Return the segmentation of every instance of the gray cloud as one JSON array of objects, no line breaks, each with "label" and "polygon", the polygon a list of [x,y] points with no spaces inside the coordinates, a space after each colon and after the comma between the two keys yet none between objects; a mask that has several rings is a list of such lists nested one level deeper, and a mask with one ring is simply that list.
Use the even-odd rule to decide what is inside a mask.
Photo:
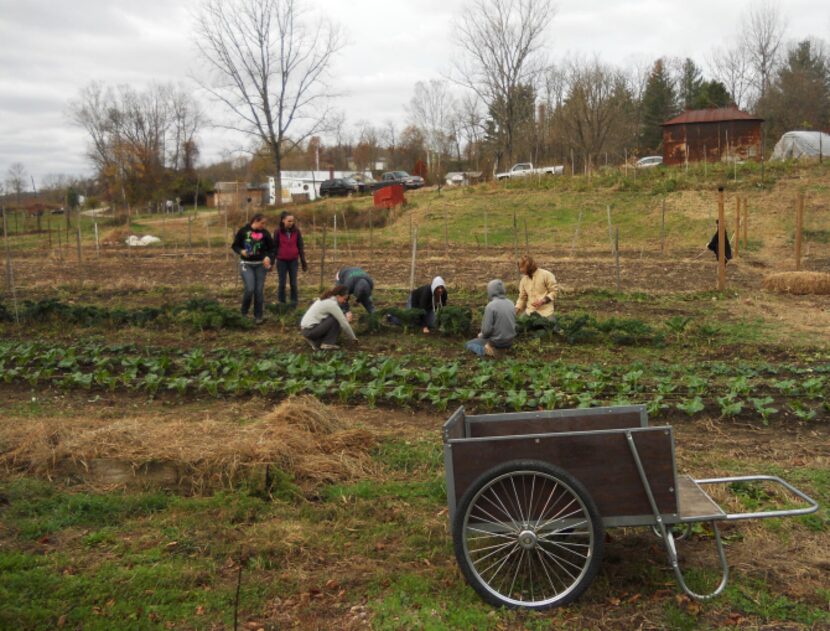
[{"label": "gray cloud", "polygon": [[[10,163],[21,162],[37,177],[50,173],[82,174],[89,171],[84,134],[66,118],[67,105],[83,86],[96,79],[110,85],[127,84],[141,90],[153,81],[189,83],[188,74],[199,67],[193,40],[192,13],[199,0],[73,0],[0,0],[0,140],[0,180],[4,179]],[[390,119],[401,129],[406,122],[405,106],[411,98],[414,83],[446,75],[457,52],[452,40],[453,24],[468,3],[463,0],[423,0],[416,2],[369,0],[321,0],[307,3],[312,13],[322,14],[341,24],[350,43],[332,68],[331,91],[344,94],[334,105],[344,111],[350,123],[365,119],[379,125]],[[702,66],[713,47],[733,44],[740,19],[752,0],[729,2],[707,0],[683,6],[659,0],[584,0],[578,3],[561,1],[546,38],[548,56],[553,62],[574,54],[597,55],[606,62],[620,64],[631,58],[651,60],[659,56],[691,56]],[[811,35],[824,36],[830,31],[830,4],[822,0],[790,0],[780,5],[789,20],[788,37],[795,39]],[[201,140],[202,160],[219,159],[225,149],[249,145],[249,141],[218,130],[204,131]],[[194,87],[194,94],[216,118],[222,112]]]}]

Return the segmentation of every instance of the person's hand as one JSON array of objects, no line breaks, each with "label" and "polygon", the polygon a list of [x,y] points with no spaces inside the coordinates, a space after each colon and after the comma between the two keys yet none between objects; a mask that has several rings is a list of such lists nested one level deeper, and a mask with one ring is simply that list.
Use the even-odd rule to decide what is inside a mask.
[{"label": "person's hand", "polygon": [[303,272],[307,272],[308,271],[308,267],[306,263],[302,263],[302,270]]},{"label": "person's hand", "polygon": [[423,326],[422,332],[425,334],[429,334],[430,332],[430,331],[429,327],[425,326],[424,328]]},{"label": "person's hand", "polygon": [[541,308],[547,302],[543,299],[539,299],[541,300],[536,300],[531,303],[534,308]]},{"label": "person's hand", "polygon": [[271,261],[269,257],[265,257],[264,261],[263,262],[264,266],[266,269],[270,269],[271,267]]},{"label": "person's hand", "polygon": [[347,321],[351,323],[353,320],[353,315],[351,311],[349,311],[345,314]]}]

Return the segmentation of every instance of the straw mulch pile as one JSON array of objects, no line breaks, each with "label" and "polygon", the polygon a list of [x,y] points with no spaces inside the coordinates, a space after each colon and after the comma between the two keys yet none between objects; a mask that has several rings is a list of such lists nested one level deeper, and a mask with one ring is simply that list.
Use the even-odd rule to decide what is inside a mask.
[{"label": "straw mulch pile", "polygon": [[[77,419],[45,420],[29,423],[17,419],[7,423],[0,422],[0,468],[9,473],[23,472],[53,479],[68,476],[96,485],[96,472],[119,465],[128,467],[137,486],[147,486],[151,476],[142,475],[163,465],[167,469],[166,481],[170,483],[171,471],[177,487],[184,492],[198,493],[250,483],[260,484],[279,470],[289,475],[305,494],[312,494],[321,483],[346,481],[366,476],[374,472],[369,452],[376,442],[377,435],[342,418],[331,408],[309,396],[287,399],[260,420],[244,425],[228,420],[171,420],[142,417],[108,421]],[[105,475],[103,481],[119,478]]]},{"label": "straw mulch pile", "polygon": [[812,272],[788,272],[772,274],[765,277],[763,281],[763,288],[770,292],[804,295],[830,294],[830,273]]}]

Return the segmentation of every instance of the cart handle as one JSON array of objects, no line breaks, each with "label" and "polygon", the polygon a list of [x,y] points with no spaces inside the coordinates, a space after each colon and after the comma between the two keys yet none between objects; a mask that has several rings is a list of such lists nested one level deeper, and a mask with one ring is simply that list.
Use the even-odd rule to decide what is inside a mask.
[{"label": "cart handle", "polygon": [[677,581],[682,590],[690,597],[699,601],[705,601],[715,598],[724,590],[728,582],[729,574],[728,564],[717,524],[713,520],[711,524],[715,535],[716,547],[718,554],[721,573],[721,579],[714,591],[704,594],[699,594],[691,590],[686,583],[679,561],[674,537],[670,529],[666,527],[658,508],[631,431],[627,431],[625,435],[644,489],[653,512],[656,526],[663,540],[669,560]]},{"label": "cart handle", "polygon": [[778,476],[766,475],[751,475],[749,476],[739,476],[698,479],[693,480],[699,485],[714,484],[726,484],[735,482],[758,481],[767,481],[779,484],[808,504],[808,506],[800,508],[726,514],[722,519],[729,521],[778,517],[785,517],[809,514],[816,512],[820,506],[816,501]]}]

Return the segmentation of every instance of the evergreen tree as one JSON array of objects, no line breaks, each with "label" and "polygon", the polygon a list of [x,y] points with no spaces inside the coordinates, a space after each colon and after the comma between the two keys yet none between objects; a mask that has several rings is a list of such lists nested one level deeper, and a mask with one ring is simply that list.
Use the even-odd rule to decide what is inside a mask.
[{"label": "evergreen tree", "polygon": [[786,62],[779,72],[759,109],[767,113],[769,129],[775,135],[794,129],[823,129],[830,126],[830,63],[820,43],[809,40],[805,40],[798,43],[789,51]]},{"label": "evergreen tree", "polygon": [[684,109],[694,109],[698,100],[703,83],[701,72],[692,59],[686,58],[683,65],[678,88],[679,93],[678,98],[681,105]]},{"label": "evergreen tree", "polygon": [[656,152],[662,147],[662,129],[661,124],[673,116],[677,111],[675,91],[670,77],[662,59],[658,59],[655,63],[647,82],[642,99],[643,123],[641,131],[641,146],[644,152]]},{"label": "evergreen tree", "polygon": [[716,80],[702,82],[696,94],[691,106],[692,109],[702,109],[716,107],[726,107],[732,104],[733,100],[728,90],[724,84]]}]

